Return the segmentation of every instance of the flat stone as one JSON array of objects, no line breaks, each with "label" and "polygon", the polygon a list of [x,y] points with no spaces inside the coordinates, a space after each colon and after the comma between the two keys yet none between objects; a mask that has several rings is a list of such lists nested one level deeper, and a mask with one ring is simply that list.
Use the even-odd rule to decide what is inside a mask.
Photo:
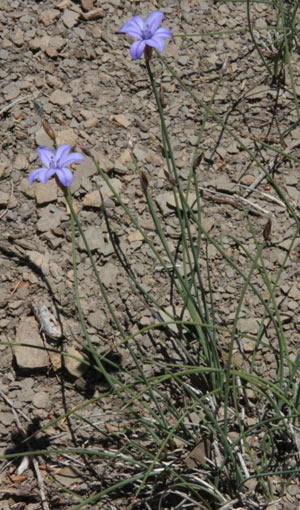
[{"label": "flat stone", "polygon": [[50,102],[57,105],[62,106],[68,105],[73,103],[73,96],[69,93],[65,92],[61,90],[56,90],[50,95],[49,100]]},{"label": "flat stone", "polygon": [[116,279],[119,273],[118,267],[114,264],[109,262],[100,268],[98,268],[103,284],[107,287],[113,286],[116,282]]},{"label": "flat stone", "polygon": [[58,18],[60,15],[60,11],[56,9],[52,8],[50,9],[45,10],[41,12],[40,11],[39,17],[40,21],[46,26],[48,26],[54,23],[57,17]]},{"label": "flat stone", "polygon": [[94,9],[86,13],[82,13],[82,16],[86,21],[101,18],[103,18],[105,15],[106,10],[99,8],[95,9]]},{"label": "flat stone", "polygon": [[94,127],[100,122],[98,118],[96,117],[91,117],[84,122],[84,127],[87,129]]},{"label": "flat stone", "polygon": [[41,183],[36,183],[35,186],[35,197],[38,205],[41,205],[49,203],[54,202],[57,200],[57,185],[55,181],[56,180],[50,180],[49,182],[45,184]]},{"label": "flat stone", "polygon": [[86,195],[83,201],[83,205],[84,207],[101,208],[102,204],[102,202],[100,194],[98,190],[96,190],[91,192]]},{"label": "flat stone", "polygon": [[5,98],[6,100],[10,100],[14,99],[18,97],[20,93],[20,90],[16,85],[12,84],[11,84],[8,89],[7,86],[4,90],[3,88],[4,95],[5,93]]},{"label": "flat stone", "polygon": [[81,185],[84,181],[84,179],[93,175],[97,174],[97,171],[89,158],[88,157],[85,161],[76,164],[76,171],[74,172],[74,176],[73,181],[71,185],[71,192],[73,193],[79,189]]},{"label": "flat stone", "polygon": [[59,36],[55,36],[49,39],[49,47],[50,47],[57,51],[61,50],[65,45],[66,44],[66,40],[63,37]]},{"label": "flat stone", "polygon": [[65,129],[67,130],[63,130],[56,133],[56,138],[57,144],[58,146],[66,144],[71,145],[71,147],[75,147],[77,143],[77,136],[73,129]]},{"label": "flat stone", "polygon": [[[100,187],[102,195],[104,199],[105,200],[114,196],[114,194],[106,183],[102,183],[104,184]],[[117,178],[112,178],[111,177],[110,182],[115,191],[119,194],[123,186],[123,183]]]},{"label": "flat stone", "polygon": [[78,475],[75,471],[73,471],[71,467],[67,466],[66,467],[59,468],[61,469],[55,471],[53,475],[54,479],[56,480],[62,485],[66,487],[78,487],[81,483],[82,485],[82,477]]},{"label": "flat stone", "polygon": [[29,42],[29,48],[33,51],[37,51],[41,48],[42,44],[42,38],[38,37],[33,37]]},{"label": "flat stone", "polygon": [[233,193],[234,189],[234,185],[225,174],[222,176],[217,178],[214,182],[215,187],[217,191],[222,192],[229,193]]},{"label": "flat stone", "polygon": [[[188,199],[187,202],[189,206],[194,208],[197,204],[196,198],[196,194],[192,192],[193,193],[189,193]],[[170,193],[167,198],[167,203],[170,207],[175,208],[176,206],[176,202],[173,193]],[[179,200],[178,203],[179,209],[182,210],[181,204]]]},{"label": "flat stone", "polygon": [[141,232],[137,230],[128,235],[128,242],[131,243],[137,241],[143,241],[144,239],[143,235],[140,233]]},{"label": "flat stone", "polygon": [[63,87],[63,83],[57,76],[49,75],[45,78],[47,79],[47,84],[52,87],[55,88],[59,88]]},{"label": "flat stone", "polygon": [[77,350],[74,346],[68,346],[66,349],[66,353],[70,355],[71,356],[65,356],[64,359],[64,365],[69,374],[77,378],[82,376],[87,369],[89,367],[80,361],[84,359],[81,352]]},{"label": "flat stone", "polygon": [[75,26],[77,23],[79,18],[79,14],[76,12],[66,9],[64,12],[62,19],[62,20],[64,24],[67,28],[71,28]]},{"label": "flat stone", "polygon": [[4,49],[1,49],[0,52],[0,60],[7,60],[8,58],[8,51]]},{"label": "flat stone", "polygon": [[294,186],[298,184],[299,179],[297,174],[295,173],[291,174],[289,174],[286,178],[286,185],[289,186]]},{"label": "flat stone", "polygon": [[22,386],[20,391],[18,394],[18,400],[22,402],[32,402],[35,393],[33,388],[34,386],[34,379],[29,377],[22,379]]},{"label": "flat stone", "polygon": [[37,223],[37,227],[40,232],[46,232],[54,229],[59,226],[63,212],[56,210],[53,212],[50,210],[48,205],[43,212],[41,217]]},{"label": "flat stone", "polygon": [[48,355],[44,348],[44,345],[40,334],[38,325],[34,317],[22,317],[17,329],[16,339],[16,343],[26,344],[24,345],[13,345],[12,350],[15,358],[16,364],[19,369],[31,370],[32,369],[41,369],[47,367],[49,362]]},{"label": "flat stone", "polygon": [[88,323],[93,327],[99,330],[103,330],[104,327],[106,322],[106,317],[103,311],[102,310],[98,310],[94,312],[91,312],[88,316]]},{"label": "flat stone", "polygon": [[166,216],[170,213],[170,209],[169,209],[167,204],[169,199],[170,201],[171,199],[171,194],[169,193],[163,193],[155,196],[155,200],[163,215]]},{"label": "flat stone", "polygon": [[246,185],[244,186],[249,186],[253,183],[255,179],[253,175],[247,174],[241,178],[241,184]]},{"label": "flat stone", "polygon": [[11,174],[12,170],[12,166],[9,161],[7,157],[3,154],[1,154],[0,157],[0,179],[8,177]]},{"label": "flat stone", "polygon": [[[103,234],[100,229],[95,227],[91,227],[85,232],[85,236],[90,247],[91,251],[100,250],[105,244],[105,242]],[[80,238],[79,245],[79,250],[82,251],[86,251],[86,249],[82,238]]]},{"label": "flat stone", "polygon": [[45,409],[50,406],[49,395],[50,394],[43,391],[38,391],[34,396],[32,402],[33,404],[36,408]]},{"label": "flat stone", "polygon": [[35,139],[36,143],[38,146],[42,145],[47,146],[51,149],[54,150],[53,146],[53,142],[50,137],[46,134],[43,128],[40,128],[35,134]]},{"label": "flat stone", "polygon": [[81,4],[82,8],[84,11],[88,11],[92,10],[94,6],[93,5],[94,0],[81,0]]},{"label": "flat stone", "polygon": [[241,332],[244,333],[254,335],[257,333],[258,329],[258,319],[254,318],[249,318],[243,319],[245,318],[240,318],[238,322],[238,326]]},{"label": "flat stone", "polygon": [[18,170],[26,170],[29,168],[29,164],[28,160],[26,156],[22,154],[18,154],[15,159],[14,164],[14,168]]},{"label": "flat stone", "polygon": [[300,201],[300,193],[296,187],[294,186],[287,186],[287,191],[289,196],[295,203],[295,205],[298,205]]},{"label": "flat stone", "polygon": [[22,30],[18,27],[12,37],[12,40],[16,46],[22,46],[24,43],[24,34]]},{"label": "flat stone", "polygon": [[9,194],[2,191],[0,191],[0,206],[7,206],[10,196]]},{"label": "flat stone", "polygon": [[100,166],[105,172],[109,172],[114,169],[114,163],[106,156],[102,153],[101,152],[97,152],[96,154],[95,152],[95,159],[99,161]]},{"label": "flat stone", "polygon": [[128,128],[130,126],[131,122],[124,114],[118,114],[113,116],[113,120],[114,120],[120,125],[123,127]]},{"label": "flat stone", "polygon": [[212,218],[205,218],[201,221],[203,229],[207,232],[210,232],[212,229],[215,223],[215,220]]},{"label": "flat stone", "polygon": [[29,251],[28,250],[27,255],[30,261],[34,263],[37,267],[41,267],[43,263],[43,258],[44,258],[43,254],[40,253],[36,251]]}]

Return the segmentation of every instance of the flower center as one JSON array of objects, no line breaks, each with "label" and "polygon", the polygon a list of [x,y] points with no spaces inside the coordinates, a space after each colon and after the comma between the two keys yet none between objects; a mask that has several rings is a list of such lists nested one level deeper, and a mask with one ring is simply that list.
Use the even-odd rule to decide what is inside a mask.
[{"label": "flower center", "polygon": [[57,167],[57,163],[56,162],[55,157],[51,157],[49,167],[51,169],[55,169]]},{"label": "flower center", "polygon": [[152,35],[153,35],[148,24],[144,25],[144,28],[142,32],[142,36],[144,40],[151,39]]}]

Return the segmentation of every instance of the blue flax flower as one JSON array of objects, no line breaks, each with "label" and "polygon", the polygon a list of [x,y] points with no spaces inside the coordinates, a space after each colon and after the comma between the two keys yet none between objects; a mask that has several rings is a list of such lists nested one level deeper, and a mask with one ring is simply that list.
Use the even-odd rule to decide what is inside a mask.
[{"label": "blue flax flower", "polygon": [[56,175],[61,184],[66,187],[72,183],[73,175],[71,171],[67,166],[78,161],[84,161],[84,157],[79,153],[70,153],[71,147],[70,145],[62,145],[54,152],[46,146],[38,146],[37,151],[42,164],[47,168],[39,168],[31,172],[28,179],[30,185],[36,179],[45,184],[51,176]]},{"label": "blue flax flower", "polygon": [[165,44],[164,38],[172,38],[172,34],[167,28],[159,27],[163,17],[163,13],[159,11],[153,11],[143,20],[140,16],[136,16],[132,19],[128,21],[120,28],[119,32],[126,33],[137,39],[130,47],[130,53],[133,59],[137,59],[140,58],[145,49],[146,46],[155,47],[158,51],[162,52]]}]

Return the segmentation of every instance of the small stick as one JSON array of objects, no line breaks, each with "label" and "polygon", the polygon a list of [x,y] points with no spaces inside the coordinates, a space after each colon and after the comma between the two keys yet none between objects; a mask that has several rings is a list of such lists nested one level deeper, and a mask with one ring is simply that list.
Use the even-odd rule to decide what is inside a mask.
[{"label": "small stick", "polygon": [[[269,200],[274,202],[284,207],[284,203],[280,200],[267,193],[261,191],[256,189],[257,190],[252,190],[259,194],[269,199]],[[237,185],[247,190],[251,189],[248,186],[238,183]]]},{"label": "small stick", "polygon": [[[261,213],[265,215],[269,215],[269,211],[266,210],[250,201],[243,196],[242,196],[235,194],[229,195],[231,194],[222,193],[215,190],[213,190],[199,186],[199,189],[208,193],[210,193],[222,198],[223,202],[238,207],[244,203],[248,206],[248,208],[256,209]],[[233,201],[228,199],[233,199],[237,202],[236,203],[232,202]],[[214,200],[218,201],[218,197]],[[223,200],[224,196],[225,200]]]},{"label": "small stick", "polygon": [[[250,186],[248,189],[248,190],[244,195],[245,198],[249,196],[255,189],[266,176],[264,172],[261,172],[261,173]],[[275,157],[268,165],[268,170],[271,171],[272,171],[273,168],[275,163]]]}]

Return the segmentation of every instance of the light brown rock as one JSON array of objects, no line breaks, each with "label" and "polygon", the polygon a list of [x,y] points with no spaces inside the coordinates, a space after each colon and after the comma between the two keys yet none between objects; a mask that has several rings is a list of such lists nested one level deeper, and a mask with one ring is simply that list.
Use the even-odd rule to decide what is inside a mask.
[{"label": "light brown rock", "polygon": [[65,356],[64,362],[66,370],[73,376],[76,377],[81,377],[84,373],[86,369],[86,365],[82,362],[84,359],[82,355],[74,346],[71,346],[66,348],[66,353],[71,356]]},{"label": "light brown rock", "polygon": [[89,11],[93,9],[94,5],[93,6],[94,0],[81,0],[81,5],[83,10],[85,11]]},{"label": "light brown rock", "polygon": [[71,147],[75,147],[77,143],[77,136],[75,132],[71,129],[66,129],[61,131],[56,134],[56,138],[57,144],[58,146],[66,144],[71,145]]},{"label": "light brown rock", "polygon": [[123,114],[118,114],[113,116],[113,120],[114,120],[120,125],[123,127],[127,128],[129,127],[131,123],[129,119]]},{"label": "light brown rock", "polygon": [[61,106],[63,106],[74,103],[73,102],[73,98],[71,94],[63,91],[61,90],[55,90],[51,95],[49,98],[49,101],[54,104]]},{"label": "light brown rock", "polygon": [[79,18],[79,14],[76,12],[66,9],[64,12],[62,19],[62,20],[64,24],[67,28],[71,28],[75,26],[77,23]]},{"label": "light brown rock", "polygon": [[83,206],[85,207],[100,208],[102,204],[102,202],[100,194],[98,190],[94,190],[86,195],[83,201]]},{"label": "light brown rock", "polygon": [[27,157],[23,154],[18,154],[15,159],[14,164],[14,168],[18,170],[27,170],[29,167],[29,163]]},{"label": "light brown rock", "polygon": [[17,367],[21,369],[27,369],[25,370],[44,368],[48,366],[49,360],[48,355],[44,347],[37,323],[34,317],[22,317],[17,330],[16,343],[20,343],[25,345],[16,345],[12,347]]},{"label": "light brown rock", "polygon": [[57,199],[57,185],[55,181],[56,180],[50,180],[49,182],[45,184],[41,183],[36,183],[35,186],[35,194],[36,200],[38,205],[46,204],[51,202],[55,202]]},{"label": "light brown rock", "polygon": [[27,254],[28,257],[31,262],[33,262],[36,266],[41,267],[43,263],[43,258],[44,258],[43,254],[40,253],[36,251],[28,251]]},{"label": "light brown rock", "polygon": [[12,40],[16,46],[22,46],[24,43],[24,34],[22,30],[18,27],[15,32],[12,38]]},{"label": "light brown rock", "polygon": [[40,11],[39,17],[40,21],[46,26],[53,24],[55,21],[60,15],[60,14],[59,10],[55,9],[51,8],[53,9],[48,9],[41,12]]}]

